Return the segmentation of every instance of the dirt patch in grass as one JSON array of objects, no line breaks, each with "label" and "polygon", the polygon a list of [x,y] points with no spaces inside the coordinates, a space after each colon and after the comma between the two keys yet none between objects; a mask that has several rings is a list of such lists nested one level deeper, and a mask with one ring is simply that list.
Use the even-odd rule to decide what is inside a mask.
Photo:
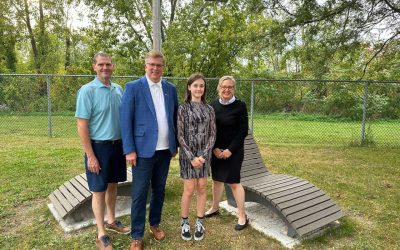
[{"label": "dirt patch in grass", "polygon": [[21,234],[23,234],[23,228],[31,226],[33,224],[32,217],[36,213],[35,211],[44,204],[48,201],[45,199],[36,199],[19,205],[10,209],[9,214],[12,216],[7,216],[5,225],[1,229],[0,233],[5,235],[14,236]]}]

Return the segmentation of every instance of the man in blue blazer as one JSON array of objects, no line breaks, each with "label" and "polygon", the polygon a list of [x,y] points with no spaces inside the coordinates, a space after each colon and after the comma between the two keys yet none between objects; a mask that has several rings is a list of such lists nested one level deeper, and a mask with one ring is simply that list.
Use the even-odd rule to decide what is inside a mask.
[{"label": "man in blue blazer", "polygon": [[157,241],[165,239],[165,232],[159,227],[164,199],[165,188],[171,157],[175,156],[177,152],[176,127],[176,118],[178,106],[178,101],[176,87],[168,81],[161,79],[163,73],[165,61],[164,56],[159,52],[150,50],[145,59],[145,76],[137,80],[127,83],[122,99],[120,114],[123,146],[123,150],[128,164],[132,166],[132,181],[131,232],[132,241],[130,249],[142,249],[142,239],[144,234],[147,196],[148,190],[151,184],[151,195],[149,217],[150,230]]}]

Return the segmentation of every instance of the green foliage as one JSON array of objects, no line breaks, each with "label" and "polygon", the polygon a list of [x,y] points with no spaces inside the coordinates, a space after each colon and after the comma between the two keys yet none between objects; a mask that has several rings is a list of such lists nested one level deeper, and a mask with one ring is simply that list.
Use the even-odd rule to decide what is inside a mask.
[{"label": "green foliage", "polygon": [[7,107],[9,112],[43,112],[47,111],[47,105],[46,82],[44,78],[30,77],[16,78],[18,77],[10,77],[2,80],[3,81],[0,87],[0,99],[1,103]]}]

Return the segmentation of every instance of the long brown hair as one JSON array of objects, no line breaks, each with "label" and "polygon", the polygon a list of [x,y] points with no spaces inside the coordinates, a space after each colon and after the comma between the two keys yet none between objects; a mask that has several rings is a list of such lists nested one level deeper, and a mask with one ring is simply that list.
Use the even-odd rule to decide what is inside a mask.
[{"label": "long brown hair", "polygon": [[185,102],[190,103],[191,101],[191,92],[190,92],[188,87],[194,82],[199,79],[202,79],[204,82],[205,83],[204,88],[204,92],[202,96],[201,97],[201,101],[202,103],[206,103],[206,89],[207,91],[206,82],[204,76],[200,73],[194,73],[188,78],[186,90],[186,95]]}]

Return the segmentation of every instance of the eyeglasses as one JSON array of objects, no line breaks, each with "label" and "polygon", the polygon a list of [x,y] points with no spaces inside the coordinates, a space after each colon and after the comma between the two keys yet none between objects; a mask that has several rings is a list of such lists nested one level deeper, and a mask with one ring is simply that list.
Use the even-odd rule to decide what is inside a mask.
[{"label": "eyeglasses", "polygon": [[221,90],[234,90],[234,86],[221,86],[221,88],[220,86]]},{"label": "eyeglasses", "polygon": [[162,64],[147,63],[146,63],[147,65],[153,68],[161,68],[165,66]]}]

